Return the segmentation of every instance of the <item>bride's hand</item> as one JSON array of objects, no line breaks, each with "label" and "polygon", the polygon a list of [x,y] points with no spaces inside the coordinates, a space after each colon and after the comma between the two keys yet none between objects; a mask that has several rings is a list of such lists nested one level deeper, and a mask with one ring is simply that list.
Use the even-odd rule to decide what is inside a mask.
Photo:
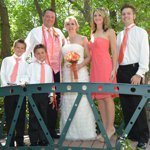
[{"label": "bride's hand", "polygon": [[81,64],[77,64],[77,70],[79,70],[83,67],[82,66]]},{"label": "bride's hand", "polygon": [[66,67],[69,68],[71,67],[71,64],[67,64]]},{"label": "bride's hand", "polygon": [[[76,64],[77,71],[78,69],[79,71],[82,67],[82,65],[80,64]],[[67,64],[66,66],[67,68],[71,68],[71,64]]]}]

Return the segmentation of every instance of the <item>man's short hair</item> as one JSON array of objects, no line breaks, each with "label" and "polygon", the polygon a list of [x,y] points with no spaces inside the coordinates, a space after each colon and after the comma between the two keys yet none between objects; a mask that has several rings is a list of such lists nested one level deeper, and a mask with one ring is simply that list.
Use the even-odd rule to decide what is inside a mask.
[{"label": "man's short hair", "polygon": [[121,11],[122,13],[123,9],[127,8],[131,8],[133,12],[134,15],[136,12],[136,10],[134,6],[129,4],[125,4],[121,7]]},{"label": "man's short hair", "polygon": [[51,11],[55,13],[55,10],[51,8],[48,8],[44,10],[42,14],[44,16],[47,11]]}]

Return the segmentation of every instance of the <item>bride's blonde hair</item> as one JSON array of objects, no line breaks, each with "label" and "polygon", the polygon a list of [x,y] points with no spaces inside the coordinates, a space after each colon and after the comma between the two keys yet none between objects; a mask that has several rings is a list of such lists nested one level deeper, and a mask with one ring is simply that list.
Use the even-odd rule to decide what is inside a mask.
[{"label": "bride's blonde hair", "polygon": [[100,8],[96,9],[93,13],[93,14],[91,26],[92,33],[95,33],[97,29],[97,26],[95,22],[94,21],[94,16],[95,12],[99,13],[103,18],[103,30],[106,31],[108,30],[110,25],[110,21],[108,15],[108,11],[106,9],[102,8]]},{"label": "bride's blonde hair", "polygon": [[64,22],[64,29],[66,25],[70,20],[74,20],[74,21],[77,26],[77,30],[79,27],[79,25],[77,20],[74,16],[70,16],[66,18]]}]

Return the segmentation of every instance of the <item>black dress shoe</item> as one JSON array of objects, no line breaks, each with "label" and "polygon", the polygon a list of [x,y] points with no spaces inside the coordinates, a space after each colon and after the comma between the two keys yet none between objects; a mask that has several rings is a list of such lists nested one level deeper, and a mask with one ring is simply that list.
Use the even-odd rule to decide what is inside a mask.
[{"label": "black dress shoe", "polygon": [[37,142],[31,142],[30,146],[38,146]]},{"label": "black dress shoe", "polygon": [[137,150],[146,150],[147,144],[148,143],[138,142],[137,146]]},{"label": "black dress shoe", "polygon": [[16,142],[16,146],[18,147],[20,146],[24,146],[26,145],[22,142]]},{"label": "black dress shoe", "polygon": [[128,137],[129,140],[133,141],[137,141],[139,140],[131,137]]},{"label": "black dress shoe", "polygon": [[38,144],[40,146],[47,146],[48,144],[48,142],[44,141],[39,141]]},{"label": "black dress shoe", "polygon": [[132,141],[138,141],[140,140],[136,137],[134,137],[129,135],[128,138],[129,139]]},{"label": "black dress shoe", "polygon": [[52,138],[57,139],[61,138],[59,137],[61,136],[57,134],[53,134],[52,137]]}]

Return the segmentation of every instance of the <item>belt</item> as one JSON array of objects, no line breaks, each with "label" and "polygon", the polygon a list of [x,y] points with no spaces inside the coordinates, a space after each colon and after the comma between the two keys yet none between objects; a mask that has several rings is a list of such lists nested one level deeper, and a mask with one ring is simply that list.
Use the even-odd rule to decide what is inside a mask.
[{"label": "belt", "polygon": [[134,64],[123,65],[119,65],[119,68],[123,68],[121,69],[126,68],[130,68],[139,67],[139,63],[132,63]]}]

